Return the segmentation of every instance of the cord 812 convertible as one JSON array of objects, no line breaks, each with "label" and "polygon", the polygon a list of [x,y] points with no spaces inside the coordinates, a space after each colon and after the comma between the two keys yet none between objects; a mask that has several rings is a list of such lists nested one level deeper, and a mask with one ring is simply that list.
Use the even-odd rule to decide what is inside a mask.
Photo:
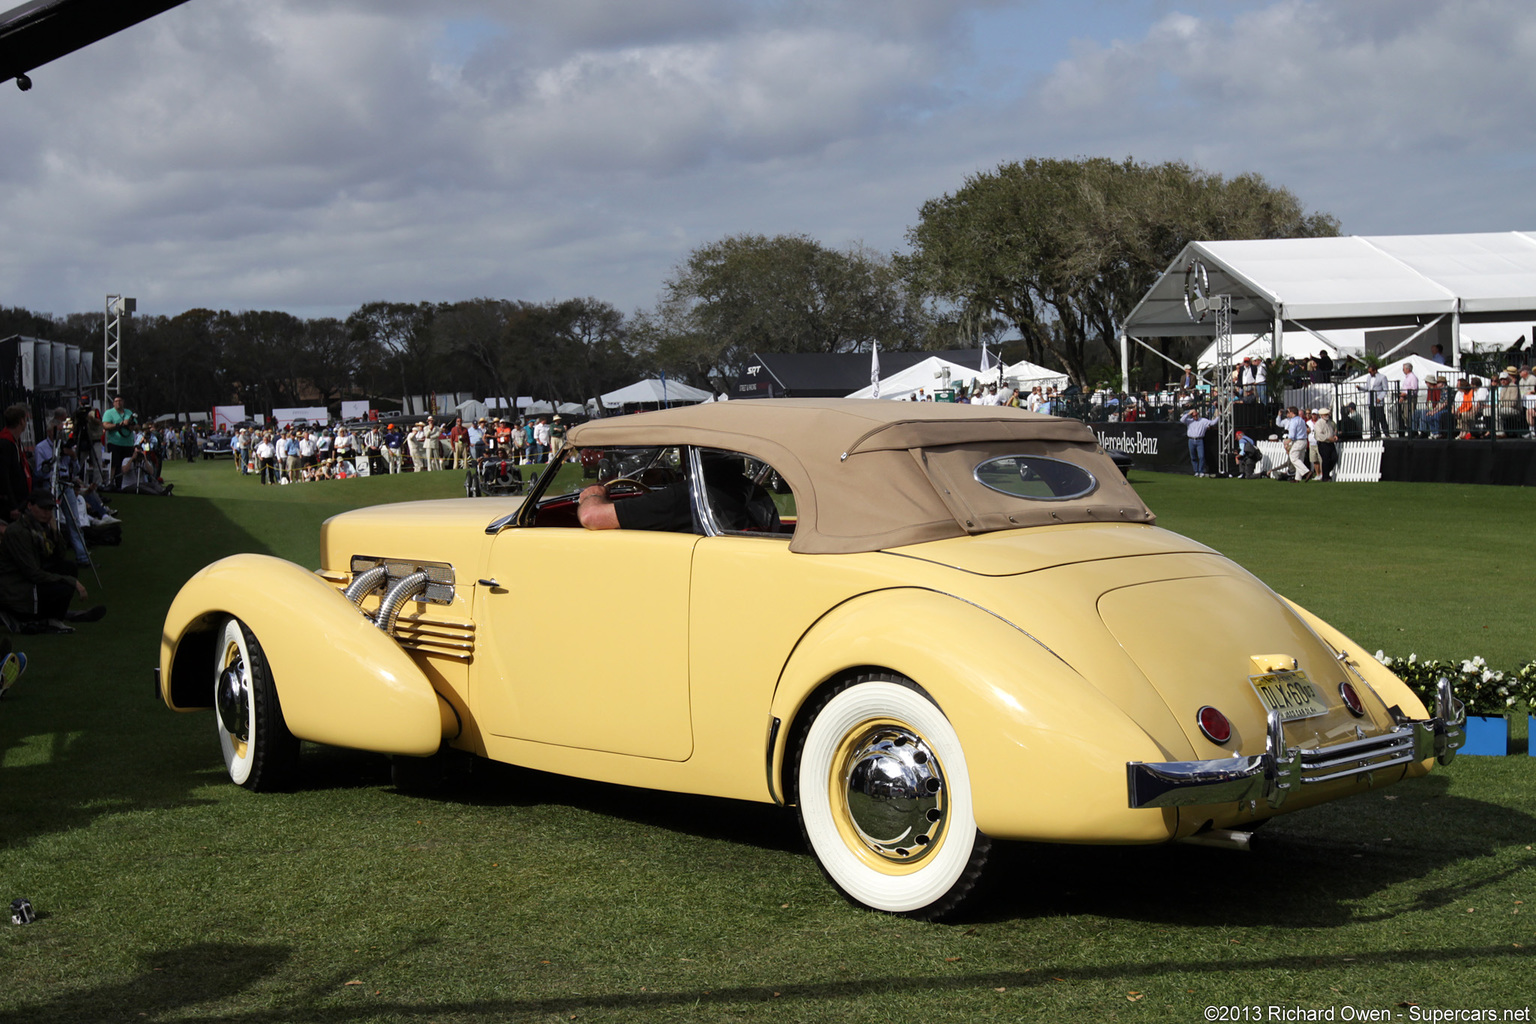
[{"label": "cord 812 convertible", "polygon": [[[1209,548],[1162,529],[1083,424],[1006,409],[925,403],[788,400],[735,402],[594,421],[571,430],[569,444],[524,498],[418,502],[359,509],[325,523],[319,571],[251,553],[210,564],[183,587],[165,619],[157,686],[171,709],[215,708],[218,739],[232,780],[256,791],[301,782],[300,739],[420,759],[446,746],[515,765],[614,783],[796,806],[807,843],[830,881],[853,902],[888,912],[933,918],[959,905],[984,868],[993,839],[1144,845],[1194,837],[1233,842],[1269,817],[1425,773],[1461,746],[1464,711],[1443,681],[1433,710],[1352,641]],[[667,529],[581,529],[577,494],[548,494],[560,458],[596,454],[617,511],[660,502],[682,516]],[[563,611],[568,634],[528,645],[528,597]],[[627,672],[569,672],[596,636],[625,657]]]}]

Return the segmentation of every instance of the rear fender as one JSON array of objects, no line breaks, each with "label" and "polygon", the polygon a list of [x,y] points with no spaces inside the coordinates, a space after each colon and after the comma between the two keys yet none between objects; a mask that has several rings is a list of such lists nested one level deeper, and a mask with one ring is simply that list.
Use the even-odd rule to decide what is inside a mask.
[{"label": "rear fender", "polygon": [[937,703],[957,731],[966,759],[977,823],[984,833],[1000,838],[1087,842],[1158,842],[1170,838],[1178,823],[1175,811],[1128,808],[1126,761],[1161,759],[1167,755],[1137,723],[1048,649],[1017,627],[968,602],[930,590],[897,589],[862,596],[837,607],[808,631],[787,662],[774,698],[772,716],[783,722],[770,755],[774,779],[780,780],[786,797],[793,767],[784,764],[803,709],[823,684],[862,671],[885,669],[911,678]]},{"label": "rear fender", "polygon": [[226,616],[237,616],[256,635],[265,653],[287,726],[300,739],[379,752],[423,756],[438,751],[446,727],[444,704],[414,661],[394,640],[379,630],[336,588],[298,565],[266,555],[244,554],[227,557],[204,568],[183,586],[167,614],[161,639],[160,662],[162,699],[175,711],[211,707],[217,630]]}]

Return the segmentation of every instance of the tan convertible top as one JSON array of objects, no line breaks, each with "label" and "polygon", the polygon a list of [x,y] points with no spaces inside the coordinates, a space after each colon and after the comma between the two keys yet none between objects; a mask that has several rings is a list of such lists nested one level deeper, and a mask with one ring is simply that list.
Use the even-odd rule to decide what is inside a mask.
[{"label": "tan convertible top", "polygon": [[[567,441],[577,447],[691,445],[743,452],[768,462],[794,490],[799,521],[790,549],[801,552],[842,553],[876,550],[974,533],[1066,522],[1151,522],[1154,518],[1083,423],[1002,407],[849,399],[781,399],[732,401],[596,420],[571,429]],[[1094,475],[1098,487],[1081,498],[1045,501],[1003,494],[977,482],[972,471],[983,459],[1014,454],[1045,456],[1079,465]]]}]

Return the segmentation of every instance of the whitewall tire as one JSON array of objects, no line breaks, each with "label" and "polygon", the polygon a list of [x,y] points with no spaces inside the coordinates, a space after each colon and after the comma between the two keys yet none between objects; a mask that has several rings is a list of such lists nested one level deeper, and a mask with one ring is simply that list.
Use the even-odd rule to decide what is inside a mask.
[{"label": "whitewall tire", "polygon": [[796,800],[805,839],[829,880],[851,901],[871,909],[923,918],[936,918],[954,909],[976,885],[991,843],[976,827],[966,760],[957,734],[941,710],[913,681],[895,675],[877,674],[851,679],[823,696],[800,730],[795,755]]},{"label": "whitewall tire", "polygon": [[260,791],[281,788],[291,783],[297,769],[298,743],[286,726],[266,658],[257,638],[239,619],[227,617],[218,631],[214,667],[214,695],[215,715],[222,756],[232,781],[249,789]]}]

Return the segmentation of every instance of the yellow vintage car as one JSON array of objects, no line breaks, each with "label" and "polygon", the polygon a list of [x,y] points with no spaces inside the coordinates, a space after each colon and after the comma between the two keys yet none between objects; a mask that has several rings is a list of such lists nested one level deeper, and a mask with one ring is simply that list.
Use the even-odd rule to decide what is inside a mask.
[{"label": "yellow vintage car", "polygon": [[215,709],[219,743],[232,780],[255,791],[302,783],[299,740],[388,753],[408,764],[450,748],[533,769],[634,786],[796,806],[807,844],[832,884],[857,905],[930,918],[959,906],[983,871],[993,839],[1125,845],[1191,839],[1236,844],[1268,817],[1423,774],[1461,746],[1464,711],[1443,680],[1432,715],[1401,681],[1347,638],[1213,550],[1163,529],[1082,423],[1002,408],[853,400],[737,401],[595,421],[573,429],[557,461],[584,455],[605,482],[578,494],[549,494],[553,465],[523,498],[469,498],[364,508],[326,521],[318,571],[259,554],[234,555],[204,568],[181,589],[165,620],[157,685],[173,710]]}]

